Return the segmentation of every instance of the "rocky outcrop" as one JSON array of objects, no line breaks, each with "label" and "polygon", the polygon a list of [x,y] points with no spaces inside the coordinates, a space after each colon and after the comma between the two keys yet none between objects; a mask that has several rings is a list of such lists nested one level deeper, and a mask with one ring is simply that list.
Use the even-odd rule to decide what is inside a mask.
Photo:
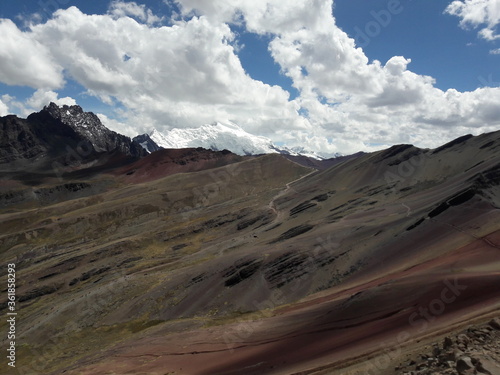
[{"label": "rocky outcrop", "polygon": [[104,126],[96,115],[90,112],[84,112],[80,106],[64,106],[60,107],[52,103],[39,112],[31,114],[26,120],[13,115],[0,117],[0,168],[5,171],[23,171],[33,173],[47,173],[52,171],[57,175],[61,175],[61,170],[67,171],[98,165],[105,163],[112,155],[118,159],[120,154],[123,158],[136,160],[148,154],[139,144],[127,137],[110,130]]},{"label": "rocky outcrop", "polygon": [[441,344],[435,344],[431,353],[422,354],[419,358],[410,361],[398,368],[397,375],[429,375],[433,374],[452,375],[478,375],[482,374],[495,375],[500,375],[500,319],[496,318],[485,325],[472,327],[454,336],[445,337]]},{"label": "rocky outcrop", "polygon": [[36,131],[28,122],[13,115],[10,115],[0,118],[0,164],[10,163],[11,162],[20,159],[32,159],[47,152],[47,145],[40,141],[37,136]]},{"label": "rocky outcrop", "polygon": [[88,141],[69,126],[52,117],[47,113],[40,113],[28,116],[28,119],[23,119],[13,115],[0,117],[0,164],[5,165],[13,165],[28,166],[48,160],[62,162],[65,156],[72,152],[78,154],[81,162],[95,157],[97,153],[90,147],[86,148],[85,152],[78,152]]},{"label": "rocky outcrop", "polygon": [[145,134],[134,137],[133,140],[134,141],[138,143],[146,150],[150,153],[158,151],[162,149],[164,149],[163,148],[157,145],[151,138],[148,134]]},{"label": "rocky outcrop", "polygon": [[112,131],[103,125],[98,116],[91,112],[84,112],[82,108],[78,105],[70,106],[65,105],[60,107],[54,103],[51,103],[41,111],[47,113],[54,118],[71,127],[74,131],[90,141],[96,152],[105,152],[118,151],[128,156],[144,156],[146,153],[142,146],[136,142],[125,136]]}]

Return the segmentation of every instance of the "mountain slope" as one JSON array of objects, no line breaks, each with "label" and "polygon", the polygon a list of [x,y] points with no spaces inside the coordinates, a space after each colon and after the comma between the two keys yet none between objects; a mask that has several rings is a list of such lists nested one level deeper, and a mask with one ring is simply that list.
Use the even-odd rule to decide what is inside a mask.
[{"label": "mountain slope", "polygon": [[239,156],[227,151],[213,151],[200,148],[194,149],[189,148],[185,149],[163,149],[149,155],[136,162],[121,168],[116,169],[112,174],[120,177],[125,181],[134,183],[152,181],[174,174],[181,173],[189,173],[207,170],[242,161],[246,157]]},{"label": "mountain slope", "polygon": [[[153,180],[127,180],[151,167],[154,173],[183,161],[189,161],[193,150],[175,150],[180,154],[169,159],[171,149],[150,155],[155,161],[141,160],[128,169],[120,166],[107,190],[37,207],[12,206],[0,211],[0,262],[18,264],[19,326],[19,357],[30,363],[42,357],[35,373],[66,374],[105,374],[113,372],[157,374],[173,373],[194,375],[233,374],[358,374],[397,375],[405,354],[423,349],[445,334],[500,314],[500,208],[500,132],[474,137],[464,137],[432,151],[401,144],[384,151],[352,157],[321,172],[302,167],[278,154],[246,158],[217,168],[176,174]],[[201,162],[226,159],[224,153],[208,153]],[[6,294],[0,300],[0,313],[5,312]],[[106,180],[108,171],[89,181]],[[7,329],[7,321],[0,321],[0,330]]]}]

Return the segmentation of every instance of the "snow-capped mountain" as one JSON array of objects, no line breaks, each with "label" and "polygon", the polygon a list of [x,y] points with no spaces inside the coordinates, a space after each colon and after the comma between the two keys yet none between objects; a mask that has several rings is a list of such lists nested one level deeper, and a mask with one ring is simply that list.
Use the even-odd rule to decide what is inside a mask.
[{"label": "snow-capped mountain", "polygon": [[[327,157],[328,156],[323,156],[314,151],[305,149],[304,147],[293,147],[289,148],[285,146],[279,148],[281,154],[286,154],[294,156],[302,156],[311,158],[319,160],[322,160],[331,158],[331,156]],[[339,157],[343,155],[338,153],[333,156],[334,157]]]},{"label": "snow-capped mountain", "polygon": [[281,147],[274,145],[272,141],[265,137],[252,135],[233,123],[217,123],[204,125],[198,128],[175,129],[162,133],[154,129],[148,134],[133,138],[137,141],[150,152],[156,151],[154,146],[149,142],[152,141],[158,146],[162,148],[171,148],[175,149],[201,147],[216,151],[220,151],[226,149],[238,155],[255,155],[275,153],[297,156],[305,156],[321,160],[326,158],[314,152],[306,150],[303,148],[295,148]]},{"label": "snow-capped mountain", "polygon": [[270,140],[264,137],[255,136],[248,133],[238,126],[231,123],[223,124],[218,122],[210,125],[204,125],[198,128],[177,129],[173,129],[164,134],[154,130],[150,135],[151,139],[159,146],[165,148],[178,148],[201,147],[218,151],[226,149],[240,155],[251,155],[273,153],[278,152]]}]

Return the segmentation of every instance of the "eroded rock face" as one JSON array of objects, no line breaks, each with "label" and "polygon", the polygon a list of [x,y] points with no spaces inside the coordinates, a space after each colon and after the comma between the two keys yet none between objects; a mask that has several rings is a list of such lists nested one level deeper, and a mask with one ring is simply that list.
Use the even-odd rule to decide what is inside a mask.
[{"label": "eroded rock face", "polygon": [[400,366],[398,374],[405,375],[450,374],[457,375],[478,375],[483,374],[496,375],[500,375],[500,319],[496,318],[484,325],[472,327],[454,336],[445,337],[441,344],[435,344],[432,351],[432,355],[422,354],[418,360],[412,360]]},{"label": "eroded rock face", "polygon": [[144,156],[146,152],[138,143],[125,136],[112,131],[104,126],[101,122],[98,116],[91,112],[84,112],[82,108],[78,105],[70,106],[65,105],[60,107],[54,103],[51,103],[41,111],[48,113],[54,118],[69,126],[79,134],[90,141],[96,151],[99,152],[113,151],[117,150],[129,156]]},{"label": "eroded rock face", "polygon": [[37,142],[36,136],[25,119],[23,120],[13,115],[0,118],[0,164],[12,162],[20,158],[33,158],[47,150],[40,142]]},{"label": "eroded rock face", "polygon": [[64,106],[60,107],[52,103],[39,112],[31,114],[25,119],[12,115],[0,117],[0,164],[3,170],[29,171],[39,173],[45,170],[52,170],[54,165],[76,167],[90,165],[103,155],[120,154],[127,158],[137,159],[148,154],[141,145],[127,137],[110,130],[104,126],[96,115],[90,112],[84,112],[80,106]]}]

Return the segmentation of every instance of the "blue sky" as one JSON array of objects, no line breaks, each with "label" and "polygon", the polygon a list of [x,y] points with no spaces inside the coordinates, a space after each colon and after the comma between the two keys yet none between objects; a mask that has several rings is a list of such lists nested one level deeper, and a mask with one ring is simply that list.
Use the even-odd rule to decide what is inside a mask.
[{"label": "blue sky", "polygon": [[[443,12],[451,2],[447,0],[409,0],[401,1],[403,12],[393,16],[388,26],[383,28],[379,36],[370,39],[370,43],[364,48],[369,58],[384,61],[395,55],[401,55],[412,59],[411,70],[419,74],[429,75],[437,79],[436,86],[444,90],[454,88],[460,91],[469,91],[485,85],[480,78],[492,76],[500,82],[500,60],[498,55],[493,55],[489,52],[495,44],[479,39],[473,30],[465,30],[458,27],[458,18]],[[387,9],[387,0],[371,0],[372,6],[367,8],[367,0],[342,0],[336,2],[335,15],[339,26],[350,35],[356,36],[355,27],[364,30],[367,23],[375,20],[371,12]]]},{"label": "blue sky", "polygon": [[[251,133],[270,137],[273,141],[292,145],[303,145],[327,153],[368,150],[397,143],[414,143],[423,147],[431,147],[467,132],[478,133],[499,129],[500,109],[494,102],[500,95],[500,39],[499,34],[500,0],[483,0],[482,18],[477,16],[477,1],[421,0],[298,0],[292,3],[273,0],[235,0],[232,6],[223,1],[177,0],[127,2],[42,0],[25,2],[3,1],[0,5],[1,31],[0,58],[0,114],[7,112],[25,115],[50,99],[65,104],[78,103],[86,110],[98,113],[107,125],[130,136],[153,128],[194,127],[213,121],[234,121]],[[33,62],[18,63],[30,47],[33,51]]]}]

